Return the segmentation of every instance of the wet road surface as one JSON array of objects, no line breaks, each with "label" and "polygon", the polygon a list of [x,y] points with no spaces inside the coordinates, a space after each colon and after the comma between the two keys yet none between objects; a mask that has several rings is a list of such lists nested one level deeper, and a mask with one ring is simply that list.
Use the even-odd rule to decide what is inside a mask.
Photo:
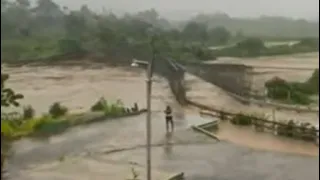
[{"label": "wet road surface", "polygon": [[[225,142],[219,142],[219,143],[208,145],[173,146],[169,151],[165,147],[153,149],[153,159],[154,167],[167,171],[184,172],[187,180],[232,180],[236,179],[243,180],[300,180],[302,179],[315,180],[319,178],[319,162],[318,157],[314,157],[298,156],[279,153],[253,150],[248,148],[235,145]],[[133,161],[144,165],[144,149],[134,150],[134,151],[118,153],[106,156],[104,159],[112,160],[118,162]]]},{"label": "wet road surface", "polygon": [[[113,177],[111,172],[116,172],[115,166],[129,169],[132,164],[139,167],[145,167],[145,115],[114,120],[97,124],[93,124],[85,127],[76,127],[61,135],[51,138],[47,141],[39,141],[23,140],[18,142],[14,145],[15,153],[10,162],[9,168],[13,179],[20,180],[32,179],[33,180],[52,179],[71,180],[75,179],[79,180],[92,179],[100,180],[109,177]],[[318,157],[309,157],[254,150],[249,148],[235,145],[225,142],[217,142],[201,134],[196,133],[189,129],[190,125],[204,123],[211,119],[204,119],[195,114],[188,114],[184,119],[176,121],[176,131],[170,135],[165,135],[165,124],[161,113],[153,113],[153,134],[152,141],[154,145],[152,153],[154,170],[169,173],[185,171],[187,179],[205,180],[210,179],[224,180],[233,179],[255,180],[259,179],[264,180],[298,180],[302,179],[311,180],[319,178],[319,162]],[[78,158],[75,162],[69,161],[68,157]],[[66,160],[61,161],[62,157],[66,157]]]},{"label": "wet road surface", "polygon": [[227,121],[221,121],[219,125],[219,130],[212,130],[212,133],[219,137],[220,140],[225,140],[237,144],[257,149],[275,151],[279,152],[297,154],[315,156],[315,157],[319,156],[319,146],[314,142],[307,141],[295,139],[290,137],[278,136],[270,132],[258,132],[253,128],[249,126],[234,126],[231,122]]}]

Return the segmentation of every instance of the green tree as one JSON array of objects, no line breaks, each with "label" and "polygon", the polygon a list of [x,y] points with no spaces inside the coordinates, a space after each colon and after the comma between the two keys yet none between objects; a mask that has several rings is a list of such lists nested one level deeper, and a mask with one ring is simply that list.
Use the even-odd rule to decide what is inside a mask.
[{"label": "green tree", "polygon": [[25,97],[22,94],[14,92],[14,90],[5,86],[6,81],[9,79],[9,75],[7,74],[2,74],[1,72],[1,107],[18,106],[20,105],[18,101],[19,100],[23,99]]},{"label": "green tree", "polygon": [[265,47],[264,43],[261,39],[257,38],[248,38],[238,43],[237,44],[237,48],[247,51],[248,53],[254,55],[259,54],[263,49],[264,51]]},{"label": "green tree", "polygon": [[137,14],[133,15],[133,18],[136,19],[141,20],[147,23],[151,24],[156,25],[159,19],[159,15],[157,11],[154,9],[149,9],[149,10],[138,12]]},{"label": "green tree", "polygon": [[231,34],[226,28],[222,27],[216,27],[214,28],[209,30],[208,35],[211,42],[213,42],[213,44],[222,45],[220,44],[225,44],[230,40],[231,36]]},{"label": "green tree", "polygon": [[207,40],[208,37],[207,26],[206,24],[194,22],[192,21],[188,23],[187,24],[182,31],[182,37],[185,39],[193,41],[197,41],[197,40],[203,43]]},{"label": "green tree", "polygon": [[79,39],[79,41],[85,32],[86,30],[85,18],[84,15],[80,13],[75,11],[72,11],[64,17],[65,25],[66,36],[73,39]]}]

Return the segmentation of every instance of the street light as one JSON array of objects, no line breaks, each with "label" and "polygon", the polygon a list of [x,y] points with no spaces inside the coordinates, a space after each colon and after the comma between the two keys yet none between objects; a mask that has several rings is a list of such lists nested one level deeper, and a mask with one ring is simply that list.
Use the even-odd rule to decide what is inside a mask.
[{"label": "street light", "polygon": [[147,73],[146,86],[147,90],[146,99],[147,108],[146,123],[146,150],[147,154],[146,155],[147,175],[147,180],[151,180],[151,139],[152,133],[151,118],[151,105],[152,81],[153,69],[153,65],[155,58],[154,38],[154,35],[151,40],[152,56],[152,58],[150,62],[142,61],[135,59],[132,60],[131,66],[134,67],[143,66],[147,66]]}]

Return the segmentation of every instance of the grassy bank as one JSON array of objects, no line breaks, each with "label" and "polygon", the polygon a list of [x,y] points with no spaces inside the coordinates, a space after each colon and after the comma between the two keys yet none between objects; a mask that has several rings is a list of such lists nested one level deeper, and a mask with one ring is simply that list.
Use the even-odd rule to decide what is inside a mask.
[{"label": "grassy bank", "polygon": [[65,132],[68,129],[75,126],[80,125],[107,120],[108,119],[127,116],[132,115],[136,115],[145,111],[139,109],[136,104],[131,108],[127,108],[119,101],[115,103],[107,103],[107,101],[102,98],[96,103],[91,107],[91,111],[77,114],[68,113],[67,108],[63,106],[58,103],[54,103],[50,108],[47,114],[40,117],[33,117],[34,111],[30,106],[24,109],[23,114],[6,114],[2,115],[1,126],[1,131],[2,135],[10,140],[14,140],[19,139],[23,137],[29,137],[44,138]]}]

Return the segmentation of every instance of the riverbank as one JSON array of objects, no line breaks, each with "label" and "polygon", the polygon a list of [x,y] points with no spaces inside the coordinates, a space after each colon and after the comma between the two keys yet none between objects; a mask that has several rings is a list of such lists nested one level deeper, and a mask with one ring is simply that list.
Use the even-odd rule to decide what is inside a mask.
[{"label": "riverbank", "polygon": [[47,138],[54,135],[60,134],[73,127],[104,121],[112,119],[116,119],[130,116],[139,115],[147,110],[142,109],[134,112],[125,112],[117,115],[109,114],[109,115],[104,112],[90,112],[78,114],[70,114],[63,117],[55,118],[49,116],[45,116],[24,121],[20,122],[13,122],[9,120],[1,120],[1,132],[5,139],[10,140],[8,141],[18,140],[25,137],[38,138],[42,139]]}]

